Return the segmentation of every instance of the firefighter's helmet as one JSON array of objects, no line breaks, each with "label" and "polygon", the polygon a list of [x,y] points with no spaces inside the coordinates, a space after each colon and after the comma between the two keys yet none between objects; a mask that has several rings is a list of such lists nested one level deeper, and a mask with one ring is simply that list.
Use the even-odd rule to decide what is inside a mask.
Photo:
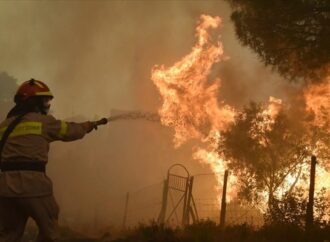
[{"label": "firefighter's helmet", "polygon": [[53,95],[50,90],[48,86],[44,83],[40,81],[33,79],[30,80],[25,82],[21,84],[16,93],[15,97],[15,101],[16,103],[18,102],[25,101],[30,98],[33,97],[38,97],[38,96],[42,97],[46,97],[53,98]]}]

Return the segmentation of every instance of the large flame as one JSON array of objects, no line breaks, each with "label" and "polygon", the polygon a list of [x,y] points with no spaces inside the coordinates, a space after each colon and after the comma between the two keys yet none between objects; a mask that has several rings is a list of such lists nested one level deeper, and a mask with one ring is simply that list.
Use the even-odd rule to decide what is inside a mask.
[{"label": "large flame", "polygon": [[[197,41],[190,53],[185,56],[171,67],[159,66],[155,66],[152,71],[152,80],[159,90],[163,100],[163,104],[159,111],[162,124],[171,127],[175,130],[174,140],[175,148],[183,144],[192,139],[198,140],[200,145],[194,148],[193,158],[201,162],[209,165],[214,173],[218,182],[217,190],[221,191],[224,171],[227,169],[225,160],[217,150],[222,131],[226,129],[228,125],[234,121],[236,112],[233,108],[218,100],[218,94],[220,90],[220,79],[216,78],[211,81],[209,77],[213,66],[223,58],[223,49],[222,44],[218,41],[213,41],[209,32],[210,29],[214,29],[219,27],[221,23],[221,18],[202,15],[196,30]],[[315,122],[319,123],[324,121],[324,110],[329,110],[330,106],[330,78],[328,78],[326,83],[318,86],[312,86],[305,92],[307,107],[315,113]],[[282,100],[270,97],[269,102],[260,113],[258,119],[255,124],[255,128],[262,131],[268,131],[272,126],[283,105]],[[296,177],[309,175],[309,164],[307,161],[299,171],[302,174],[289,174],[278,192],[285,194],[295,183],[308,189],[308,183]],[[323,187],[330,187],[329,179],[321,179],[328,172],[320,165],[317,169],[317,181],[316,190],[320,190]],[[229,181],[228,190],[229,200],[235,196],[236,189],[235,185],[237,178],[232,174]],[[265,141],[252,132],[251,136],[259,140],[261,144],[266,145]],[[264,194],[264,203],[266,204],[268,194]]]},{"label": "large flame", "polygon": [[155,66],[152,71],[152,79],[154,83],[158,88],[163,99],[163,104],[159,112],[163,124],[172,127],[175,131],[174,141],[176,148],[189,140],[194,138],[202,142],[205,148],[197,147],[193,157],[201,162],[209,164],[215,173],[220,186],[222,183],[222,178],[225,167],[225,163],[216,150],[216,146],[221,130],[223,130],[234,120],[235,112],[233,108],[219,101],[217,97],[220,87],[220,79],[209,80],[208,77],[214,64],[220,61],[223,54],[222,44],[218,41],[211,41],[211,37],[208,30],[217,28],[221,23],[221,18],[202,15],[196,30],[197,41],[191,52],[171,67]]},{"label": "large flame", "polygon": [[[307,121],[306,125],[312,125],[311,127],[317,126],[322,127],[330,123],[330,77],[326,77],[324,81],[319,84],[315,84],[307,86],[304,91],[304,95],[306,104],[306,112],[312,112],[314,115],[314,119]],[[310,177],[310,157],[307,157],[305,162],[301,166],[298,173],[294,174],[289,174],[286,178],[279,190],[280,193],[279,196],[283,195],[291,189],[292,185],[303,188],[307,195],[309,188],[309,179],[302,179],[302,177]],[[328,161],[321,158],[318,161],[316,168],[315,185],[315,192],[318,193],[325,189],[329,190],[330,186],[330,174],[327,165]],[[322,150],[328,149],[330,143],[326,144],[316,140],[315,144],[310,144],[306,149],[311,155],[315,155],[318,157],[322,157]],[[327,131],[327,135],[330,135],[329,132],[330,130],[328,125]]]},{"label": "large flame", "polygon": [[191,52],[171,67],[167,68],[163,66],[155,66],[152,71],[152,79],[158,88],[163,99],[163,104],[159,112],[160,113],[162,124],[175,128],[175,135],[174,142],[177,147],[184,143],[190,139],[199,139],[207,137],[211,130],[223,130],[229,122],[233,121],[234,115],[233,109],[225,105],[220,106],[217,97],[220,86],[220,80],[216,79],[212,81],[207,79],[213,65],[219,61],[223,53],[221,42],[211,43],[210,36],[206,30],[218,27],[222,20],[218,17],[213,18],[210,16],[202,15],[200,24],[196,27],[197,42]]},{"label": "large flame", "polygon": [[[330,134],[330,76],[328,76],[319,84],[314,84],[309,86],[305,89],[304,93],[306,104],[306,111],[311,112],[314,114],[313,124],[320,127],[326,127],[328,137]],[[319,160],[316,170],[316,191],[319,191],[323,188],[330,189],[330,174],[329,170],[330,168],[329,164],[329,160]],[[329,149],[329,142],[325,144],[321,142],[316,142],[315,146],[309,148],[312,153],[317,156],[325,149]],[[329,159],[328,157],[324,159]]]}]

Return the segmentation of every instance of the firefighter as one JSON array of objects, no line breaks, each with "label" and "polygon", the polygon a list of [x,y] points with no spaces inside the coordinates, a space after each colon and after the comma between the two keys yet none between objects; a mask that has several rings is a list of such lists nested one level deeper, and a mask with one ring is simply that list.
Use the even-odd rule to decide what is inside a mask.
[{"label": "firefighter", "polygon": [[53,189],[51,180],[46,174],[46,166],[48,162],[48,158],[49,144],[54,141],[74,141],[82,138],[96,127],[96,122],[91,122],[77,123],[61,121],[48,114],[53,95],[45,83],[32,79],[22,84],[19,88],[14,99],[16,104],[12,110],[7,114],[7,119],[0,124],[0,200],[0,242],[10,242],[21,241],[27,220],[30,216],[35,221],[39,229],[39,233],[37,241],[55,241],[58,237],[58,222],[59,208],[53,195]]}]

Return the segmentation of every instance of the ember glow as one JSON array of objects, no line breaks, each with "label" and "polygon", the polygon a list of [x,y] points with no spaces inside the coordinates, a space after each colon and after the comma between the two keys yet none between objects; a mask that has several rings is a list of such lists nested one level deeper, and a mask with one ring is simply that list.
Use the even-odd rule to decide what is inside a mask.
[{"label": "ember glow", "polygon": [[330,107],[330,77],[327,77],[325,81],[320,84],[316,85],[312,85],[307,88],[306,88],[304,93],[306,102],[307,110],[313,112],[315,116],[314,120],[316,125],[324,125],[326,121],[330,123],[330,111],[329,113]]},{"label": "ember glow", "polygon": [[262,114],[269,117],[269,120],[272,124],[274,121],[274,120],[280,111],[282,107],[282,100],[280,99],[275,98],[271,96],[269,99],[268,107],[264,110]]},{"label": "ember glow", "polygon": [[[288,174],[283,183],[278,189],[276,196],[281,199],[286,193],[290,192],[293,187],[300,187],[305,190],[307,195],[309,188],[309,180],[303,179],[301,178],[310,176],[310,159],[311,155],[316,155],[318,158],[320,150],[325,148],[323,143],[317,141],[314,147],[311,145],[305,148],[310,154],[297,170]],[[325,110],[329,110],[330,106],[330,82],[319,85],[310,87],[305,93],[305,95],[307,106],[307,111],[313,111],[315,115],[314,124],[321,126],[325,124],[325,122],[330,120],[328,114],[324,113]],[[284,104],[281,99],[270,97],[268,104],[261,113],[258,122],[256,122],[256,128],[262,131],[270,130],[271,126],[274,122],[281,109],[284,108]],[[316,193],[321,192],[322,189],[330,189],[330,174],[326,169],[324,161],[319,160],[316,170],[316,176],[315,191]],[[266,145],[266,144],[262,137],[258,137],[251,133],[252,138],[257,138],[261,144]],[[264,194],[265,203],[267,199],[267,194]],[[306,125],[310,125],[307,122]]]},{"label": "ember glow", "polygon": [[[211,133],[209,138],[205,141],[207,144],[207,148],[195,147],[196,150],[193,155],[193,159],[197,160],[203,164],[207,164],[211,167],[212,171],[215,175],[217,181],[217,185],[215,188],[218,194],[217,198],[220,205],[221,197],[221,192],[223,185],[224,172],[227,170],[226,164],[226,160],[223,158],[221,156],[217,150],[217,146],[219,143],[220,135],[220,131],[215,131],[217,132]],[[230,201],[236,197],[237,189],[236,183],[237,179],[234,174],[230,174],[228,181],[227,201]]]},{"label": "ember glow", "polygon": [[[310,85],[305,89],[304,93],[306,104],[306,111],[314,113],[314,120],[313,118],[314,125],[320,127],[325,126],[328,132],[327,135],[330,135],[330,125],[329,127],[330,119],[330,76],[329,76],[319,84]],[[321,160],[319,160],[316,169],[316,192],[320,191],[323,187],[329,190],[330,186],[330,169],[328,157]],[[322,150],[329,149],[329,143],[323,143],[317,140],[313,147],[308,147],[311,153],[319,157]]]},{"label": "ember glow", "polygon": [[[329,124],[330,120],[330,77],[327,77],[322,83],[318,84],[311,85],[305,88],[304,93],[306,105],[306,111],[314,113],[314,118],[308,125],[312,124],[312,125],[321,127],[325,125]],[[289,174],[285,180],[282,186],[279,190],[282,195],[289,191],[292,185],[303,188],[307,195],[309,188],[309,180],[302,179],[302,177],[309,177],[310,171],[310,157],[307,157],[305,163],[301,165],[299,171],[294,174]],[[319,158],[316,168],[316,173],[315,192],[320,193],[324,189],[329,190],[330,186],[330,175],[329,171],[328,160],[323,159]],[[314,144],[310,144],[306,149],[311,155],[315,155],[316,157],[322,157],[322,150],[328,149],[329,145],[317,140]],[[328,127],[327,131],[330,131],[329,126]],[[329,135],[329,132],[326,133]]]},{"label": "ember glow", "polygon": [[175,130],[174,140],[175,148],[192,139],[201,141],[201,147],[195,147],[194,159],[210,165],[212,171],[216,173],[219,186],[222,184],[223,174],[226,166],[224,161],[215,150],[221,131],[225,129],[230,123],[234,121],[235,112],[233,108],[219,101],[217,97],[220,87],[220,79],[209,80],[208,77],[214,64],[220,61],[223,55],[223,49],[222,44],[218,41],[212,41],[208,30],[218,28],[221,23],[221,18],[202,15],[199,23],[196,29],[197,42],[190,53],[170,67],[160,66],[155,66],[152,71],[152,80],[159,90],[163,100],[163,104],[159,112],[162,124],[171,127]]},{"label": "ember glow", "polygon": [[267,143],[263,135],[257,135],[259,134],[263,134],[267,131],[271,130],[271,125],[274,124],[276,118],[282,107],[282,100],[280,99],[275,98],[271,96],[269,99],[267,106],[265,106],[263,111],[259,113],[258,118],[259,119],[255,120],[254,127],[251,131],[250,136],[251,134],[251,137],[258,140],[260,144],[266,146]]}]

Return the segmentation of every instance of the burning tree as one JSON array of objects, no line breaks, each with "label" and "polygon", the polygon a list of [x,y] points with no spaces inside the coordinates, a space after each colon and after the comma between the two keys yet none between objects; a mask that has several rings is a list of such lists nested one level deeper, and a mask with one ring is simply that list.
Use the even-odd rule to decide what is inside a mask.
[{"label": "burning tree", "polygon": [[[280,200],[275,200],[275,205],[271,211],[269,209],[265,216],[267,223],[274,224],[293,224],[299,227],[304,228],[306,219],[306,213],[308,205],[308,199],[306,199],[306,192],[301,188],[297,188],[293,193],[287,194]],[[314,224],[321,227],[327,224],[327,216],[329,213],[330,203],[324,188],[316,194],[316,198],[314,201],[314,211],[315,209],[314,218]]]},{"label": "burning tree", "polygon": [[[325,157],[329,149],[329,130],[326,126],[329,121],[329,115],[321,125],[318,120],[322,117],[320,109],[314,106],[315,98],[314,93],[306,92],[305,96],[310,95],[307,101],[307,107],[316,114],[308,120],[305,108],[300,114],[293,117],[292,113],[293,108],[284,108],[280,99],[271,98],[269,104],[252,104],[240,112],[218,99],[218,93],[221,89],[220,79],[216,78],[212,80],[209,76],[214,65],[223,59],[223,51],[221,42],[215,40],[210,32],[221,24],[221,18],[202,15],[196,29],[196,43],[190,52],[171,66],[158,65],[153,68],[151,78],[159,91],[163,101],[159,114],[162,124],[173,128],[175,132],[174,137],[174,143],[176,148],[192,139],[199,141],[193,150],[193,158],[210,166],[218,181],[217,192],[221,190],[224,171],[229,168],[233,171],[229,181],[229,199],[235,198],[237,180],[240,185],[240,196],[256,203],[262,201],[271,208],[277,199],[293,192],[295,187],[302,187],[307,191],[306,187],[309,170],[309,164],[306,159],[312,154]],[[324,161],[319,172],[326,174]],[[323,184],[330,186],[330,179]],[[326,105],[328,97],[321,101]]]},{"label": "burning tree", "polygon": [[162,124],[173,128],[175,132],[174,137],[174,145],[177,148],[190,140],[196,140],[200,143],[194,147],[194,151],[193,158],[203,163],[208,164],[216,175],[218,183],[218,190],[222,182],[225,165],[224,160],[218,156],[216,149],[217,141],[220,136],[220,131],[226,129],[229,123],[233,122],[236,112],[233,107],[228,105],[223,101],[219,102],[218,97],[218,93],[221,87],[221,83],[219,78],[211,79],[209,77],[213,66],[220,61],[224,59],[223,54],[223,50],[221,42],[210,34],[212,29],[217,29],[221,24],[221,18],[202,14],[196,28],[196,43],[190,52],[181,59],[168,68],[163,65],[157,65],[153,67],[151,78],[159,91],[163,101],[162,106],[159,110],[159,114]]},{"label": "burning tree", "polygon": [[[324,158],[329,156],[329,133],[326,125],[320,126],[315,126],[311,120],[307,120],[302,117],[299,119],[291,116],[291,111],[289,108],[285,109],[279,100],[272,98],[268,105],[252,103],[241,112],[234,123],[227,131],[222,134],[222,139],[219,148],[220,153],[229,161],[228,165],[237,176],[240,184],[239,195],[249,201],[256,203],[267,201],[268,209],[273,209],[275,201],[289,195],[293,192],[295,187],[304,187],[307,192],[309,164],[308,159],[312,153],[316,154]],[[325,180],[323,184],[319,183],[319,187],[325,186],[329,186]],[[325,169],[326,165],[320,162],[320,166]]]},{"label": "burning tree", "polygon": [[248,0],[227,0],[233,8],[232,19],[235,25],[237,36],[241,43],[252,48],[266,65],[270,65],[283,76],[292,80],[303,79],[308,83],[303,89],[303,93],[306,103],[306,109],[299,114],[298,118],[292,119],[291,110],[281,110],[276,116],[266,118],[260,105],[252,105],[243,111],[229,131],[224,134],[222,152],[230,161],[230,166],[240,175],[241,179],[241,195],[251,200],[256,200],[266,194],[269,208],[276,201],[284,200],[289,201],[292,197],[294,187],[304,187],[305,194],[308,188],[307,184],[308,168],[307,157],[313,154],[317,156],[319,160],[316,177],[317,192],[323,187],[330,187],[328,176],[329,164],[330,130],[329,126],[330,116],[329,110],[330,106],[330,54],[329,42],[330,32],[330,1],[320,0],[305,1],[301,0],[285,1],[278,0],[270,1]]}]

